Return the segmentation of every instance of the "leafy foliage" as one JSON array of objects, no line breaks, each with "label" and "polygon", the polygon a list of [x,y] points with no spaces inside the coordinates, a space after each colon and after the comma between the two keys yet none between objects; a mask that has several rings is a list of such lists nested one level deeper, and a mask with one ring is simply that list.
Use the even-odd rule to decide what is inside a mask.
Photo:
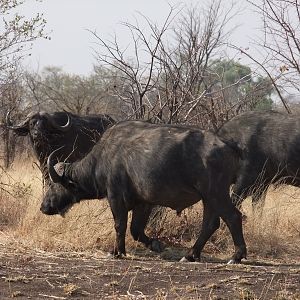
[{"label": "leafy foliage", "polygon": [[31,18],[26,18],[15,11],[22,5],[24,1],[14,0],[5,0],[0,2],[0,17],[1,15],[0,24],[0,71],[2,81],[3,79],[3,72],[14,69],[16,65],[26,54],[29,55],[28,50],[32,47],[32,42],[38,38],[50,38],[46,36],[44,29],[45,30],[46,21],[41,13]]},{"label": "leafy foliage", "polygon": [[236,103],[238,111],[258,109],[271,109],[273,102],[271,98],[273,90],[272,84],[269,79],[261,76],[254,77],[251,69],[249,66],[243,65],[233,60],[216,59],[211,63],[212,81],[216,81],[214,85],[218,88],[223,88],[223,96],[225,102],[230,102],[233,107]]}]

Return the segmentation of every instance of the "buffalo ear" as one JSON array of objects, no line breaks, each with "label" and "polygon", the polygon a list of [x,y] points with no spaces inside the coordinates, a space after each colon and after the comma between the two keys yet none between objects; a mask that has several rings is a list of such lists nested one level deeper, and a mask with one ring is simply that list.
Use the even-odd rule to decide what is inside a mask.
[{"label": "buffalo ear", "polygon": [[[49,156],[47,160],[47,166],[49,174],[49,176],[52,182],[56,183],[60,183],[61,182],[63,177],[64,177],[65,163],[55,163],[55,161],[54,156],[56,152],[63,148],[63,146],[53,151]],[[58,168],[58,172],[57,170]],[[62,171],[62,175],[61,173]]]},{"label": "buffalo ear", "polygon": [[64,176],[65,168],[65,163],[61,162],[59,162],[55,164],[54,167],[54,168],[56,172],[60,177]]}]

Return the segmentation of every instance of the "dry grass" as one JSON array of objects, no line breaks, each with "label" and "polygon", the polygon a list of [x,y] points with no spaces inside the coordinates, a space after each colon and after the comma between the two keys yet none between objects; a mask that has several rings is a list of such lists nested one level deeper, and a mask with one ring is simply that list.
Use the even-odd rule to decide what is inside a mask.
[{"label": "dry grass", "polygon": [[248,221],[245,227],[246,237],[247,237],[250,251],[264,257],[283,258],[290,256],[293,256],[299,259],[300,247],[300,189],[295,187],[282,185],[276,189],[272,187],[269,188],[265,205],[261,213],[252,214],[253,212],[250,201],[246,202],[244,206],[246,213],[248,217]]},{"label": "dry grass", "polygon": [[[14,234],[16,238],[29,247],[39,248],[45,250],[77,250],[84,251],[90,249],[97,249],[108,250],[113,245],[114,233],[112,216],[106,201],[93,200],[83,202],[73,207],[65,218],[58,216],[46,216],[39,212],[39,208],[42,195],[42,188],[39,170],[29,161],[16,164],[8,173],[2,171],[0,198],[0,220],[2,227]],[[283,258],[299,259],[300,247],[300,189],[284,186],[275,190],[269,188],[265,207],[262,213],[253,215],[250,200],[245,201],[243,208],[248,218],[244,225],[245,238],[249,249],[249,256],[256,257]],[[179,218],[174,211],[165,209],[163,213],[150,224],[150,233],[159,237],[167,243],[180,245],[188,247],[193,244],[200,228],[202,216],[202,204],[199,203],[192,208],[187,208]],[[221,257],[232,252],[232,242],[227,229],[223,226],[213,237],[205,247],[205,251],[210,256]],[[136,246],[128,233],[127,248]]]}]

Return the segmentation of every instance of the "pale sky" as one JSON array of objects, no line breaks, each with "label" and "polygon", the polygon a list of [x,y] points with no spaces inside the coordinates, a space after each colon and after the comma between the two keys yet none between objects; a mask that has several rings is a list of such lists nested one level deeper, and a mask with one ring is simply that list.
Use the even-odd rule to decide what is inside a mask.
[{"label": "pale sky", "polygon": [[[34,14],[38,12],[43,13],[47,23],[46,29],[49,33],[51,40],[44,40],[36,41],[31,52],[31,57],[25,60],[25,66],[34,70],[40,70],[46,66],[56,66],[61,67],[67,72],[87,75],[92,71],[92,67],[95,62],[93,55],[93,48],[95,48],[95,38],[85,29],[96,30],[99,36],[106,38],[115,33],[122,39],[127,38],[121,30],[120,22],[125,21],[134,22],[134,17],[139,12],[151,19],[153,21],[159,23],[163,22],[169,12],[169,3],[173,5],[177,3],[188,4],[199,4],[199,0],[182,0],[184,1],[172,0],[167,1],[161,0],[111,0],[107,1],[93,0],[45,0],[41,1],[27,0],[21,12],[26,15]],[[238,5],[246,8],[234,19],[234,24],[239,26],[235,31],[232,37],[233,42],[241,47],[247,48],[251,39],[258,33],[259,19],[251,10],[247,4],[246,0],[238,1]]]}]

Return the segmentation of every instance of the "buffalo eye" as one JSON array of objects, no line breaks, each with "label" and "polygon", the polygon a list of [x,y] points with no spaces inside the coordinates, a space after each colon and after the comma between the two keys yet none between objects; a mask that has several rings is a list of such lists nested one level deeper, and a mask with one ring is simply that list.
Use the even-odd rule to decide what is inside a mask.
[{"label": "buffalo eye", "polygon": [[73,191],[77,191],[78,190],[77,185],[75,182],[69,179],[68,178],[67,183],[68,187],[72,189]]}]

